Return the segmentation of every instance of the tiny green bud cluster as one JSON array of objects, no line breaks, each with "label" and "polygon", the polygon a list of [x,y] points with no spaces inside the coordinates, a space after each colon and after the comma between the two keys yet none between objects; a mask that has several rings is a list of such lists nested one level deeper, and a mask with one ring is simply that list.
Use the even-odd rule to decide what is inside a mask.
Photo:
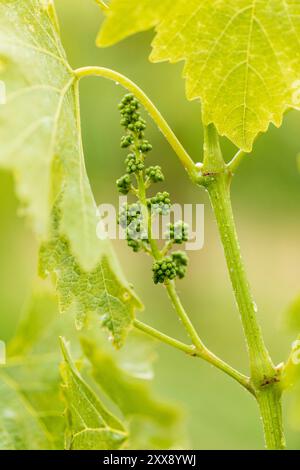
[{"label": "tiny green bud cluster", "polygon": [[152,268],[153,272],[153,279],[155,284],[168,282],[166,281],[173,280],[177,277],[181,279],[186,275],[186,271],[188,263],[188,258],[185,252],[180,251],[174,252],[169,256],[164,257],[162,260],[155,261]]},{"label": "tiny green bud cluster", "polygon": [[125,161],[126,169],[126,173],[121,178],[117,180],[117,185],[118,191],[122,194],[127,194],[132,189],[132,185],[129,182],[131,175],[138,174],[145,171],[145,155],[152,150],[152,146],[144,137],[144,132],[146,128],[146,123],[139,113],[139,108],[140,106],[133,94],[126,94],[119,105],[121,116],[121,124],[125,129],[126,133],[121,137],[121,148],[130,149],[130,152],[127,156]]},{"label": "tiny green bud cluster", "polygon": [[147,204],[148,202],[148,207],[153,211],[160,214],[166,215],[169,213],[171,206],[171,202],[170,195],[169,193],[165,191],[166,192],[159,192],[154,196],[149,199],[148,198]]},{"label": "tiny green bud cluster", "polygon": [[119,213],[118,222],[122,228],[126,229],[126,237],[128,246],[133,249],[134,252],[138,252],[143,248],[143,244],[147,243],[147,237],[146,232],[144,228],[143,217],[141,207],[139,203],[129,204],[124,205]]},{"label": "tiny green bud cluster", "polygon": [[[142,249],[153,255],[152,241],[148,239],[149,235],[147,225],[155,214],[166,215],[170,214],[171,203],[170,194],[165,191],[146,199],[145,192],[151,184],[158,183],[164,181],[164,177],[161,167],[157,165],[148,167],[145,166],[145,160],[148,153],[152,150],[152,146],[145,138],[146,123],[139,113],[140,106],[133,94],[126,94],[119,105],[121,116],[121,124],[125,129],[125,134],[121,139],[121,147],[130,150],[125,160],[126,172],[116,181],[118,190],[121,194],[126,195],[130,192],[134,193],[139,198],[137,203],[123,205],[118,218],[118,222],[125,231],[128,246],[136,253]],[[167,234],[168,242],[159,254],[164,257],[153,264],[153,279],[155,284],[164,283],[177,278],[181,279],[185,276],[188,263],[188,258],[184,252],[178,252],[170,253],[173,244],[181,244],[187,241],[189,237],[187,224],[180,221],[169,225]],[[133,185],[133,177],[138,182],[138,188]],[[138,201],[141,193],[144,201]]]},{"label": "tiny green bud cluster", "polygon": [[173,261],[176,265],[176,269],[177,277],[180,279],[184,278],[186,274],[188,263],[188,257],[184,251],[178,251],[172,253],[172,259]]},{"label": "tiny green bud cluster", "polygon": [[189,239],[189,228],[188,224],[187,224],[182,221],[178,221],[174,224],[169,224],[168,228],[168,232],[166,234],[169,239],[174,241],[175,244],[181,244],[187,242]]},{"label": "tiny green bud cluster", "polygon": [[151,166],[147,168],[145,174],[146,174],[146,178],[147,176],[151,182],[156,183],[164,181],[164,176],[162,172],[162,170],[160,166]]},{"label": "tiny green bud cluster", "polygon": [[177,274],[176,268],[176,264],[172,259],[172,257],[166,257],[163,259],[155,262],[152,269],[153,271],[153,279],[155,284],[162,283],[166,282],[168,280],[172,280],[176,278]]},{"label": "tiny green bud cluster", "polygon": [[138,171],[143,171],[145,167],[144,163],[142,160],[138,159],[134,153],[130,153],[127,157],[125,161],[126,167],[126,171],[128,175],[130,175]]},{"label": "tiny green bud cluster", "polygon": [[121,194],[126,195],[128,194],[131,188],[131,179],[129,175],[127,174],[125,174],[116,181],[118,182],[116,182],[118,190]]}]

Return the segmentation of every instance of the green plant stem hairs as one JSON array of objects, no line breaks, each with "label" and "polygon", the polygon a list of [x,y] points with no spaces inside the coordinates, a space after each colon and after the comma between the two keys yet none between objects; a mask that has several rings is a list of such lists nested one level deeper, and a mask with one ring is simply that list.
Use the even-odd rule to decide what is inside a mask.
[{"label": "green plant stem hairs", "polygon": [[[176,348],[193,357],[199,357],[210,363],[230,376],[251,393],[257,401],[263,423],[266,449],[285,449],[285,440],[283,431],[281,401],[282,390],[281,385],[281,369],[274,366],[264,342],[261,330],[257,318],[257,308],[251,293],[240,251],[239,243],[235,226],[231,202],[230,189],[232,177],[237,170],[246,153],[241,150],[237,153],[229,164],[225,163],[222,154],[216,129],[212,124],[204,127],[204,155],[203,164],[195,164],[158,110],[142,90],[130,80],[117,72],[100,67],[86,67],[73,71],[78,80],[84,77],[95,76],[107,78],[121,84],[132,93],[148,112],[172,147],[189,176],[194,183],[208,191],[223,246],[233,290],[241,317],[249,356],[250,377],[245,376],[217,357],[204,345],[184,308],[176,290],[174,280],[165,280],[164,285],[171,302],[187,333],[191,340],[191,345],[185,344],[137,320],[133,323],[136,328],[164,343]],[[145,251],[152,256],[154,260],[159,261],[164,257],[164,251],[159,249],[156,241],[152,238],[151,223],[148,223],[148,238],[149,248]],[[146,190],[144,179],[140,172],[137,176],[137,189],[134,191],[148,216]]]}]

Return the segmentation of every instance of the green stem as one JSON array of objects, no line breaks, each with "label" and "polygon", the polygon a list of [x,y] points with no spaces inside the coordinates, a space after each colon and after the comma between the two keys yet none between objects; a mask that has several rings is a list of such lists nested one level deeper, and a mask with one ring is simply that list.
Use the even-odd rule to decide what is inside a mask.
[{"label": "green stem", "polygon": [[119,83],[129,91],[135,95],[135,96],[148,112],[160,130],[175,152],[191,178],[196,181],[198,174],[197,169],[193,161],[164,118],[146,94],[132,81],[123,75],[110,69],[94,66],[89,67],[85,67],[74,70],[74,73],[78,79],[91,76],[102,77],[114,81],[115,83]]},{"label": "green stem", "polygon": [[[252,384],[261,409],[265,432],[267,448],[272,448],[274,441],[280,449],[284,440],[281,419],[280,393],[275,393],[274,382],[279,374],[274,366],[264,342],[261,330],[257,318],[257,308],[252,296],[241,255],[240,248],[233,215],[230,193],[230,184],[231,176],[228,170],[221,161],[221,156],[216,129],[210,125],[209,131],[206,130],[205,137],[207,141],[204,149],[209,149],[209,153],[204,160],[203,178],[205,179],[205,186],[209,193],[224,250],[232,286],[240,313],[248,350]],[[215,152],[214,158],[209,157]]]},{"label": "green stem", "polygon": [[169,281],[165,286],[169,297],[174,307],[176,312],[193,343],[197,348],[201,352],[206,349],[198,334],[185,310],[177,293],[176,290],[174,281]]},{"label": "green stem", "polygon": [[231,281],[241,316],[248,348],[251,374],[253,380],[258,384],[263,380],[264,376],[268,377],[274,375],[275,370],[272,362],[263,340],[262,333],[257,320],[256,312],[257,308],[251,293],[244,266],[240,252],[240,248],[236,231],[235,226],[231,203],[229,182],[227,174],[219,174],[212,178],[208,187],[209,194],[214,211],[224,249]]},{"label": "green stem", "polygon": [[237,170],[243,160],[247,154],[247,153],[241,150],[239,150],[235,155],[232,160],[228,163],[227,167],[231,174],[234,174]]},{"label": "green stem", "polygon": [[202,347],[200,351],[195,345],[188,345],[171,337],[140,321],[135,319],[133,323],[134,327],[155,339],[156,339],[170,346],[182,351],[187,354],[193,357],[198,357],[219,369],[235,380],[243,387],[248,390],[252,394],[254,394],[254,391],[251,385],[250,379],[236,370],[221,359],[216,356],[210,351],[206,347]]},{"label": "green stem", "polygon": [[136,319],[133,322],[133,326],[141,331],[158,340],[166,344],[182,351],[189,355],[194,356],[198,355],[196,348],[192,345],[188,345],[171,337],[140,321]]},{"label": "green stem", "polygon": [[284,435],[282,414],[281,393],[278,384],[274,384],[257,395],[257,399],[263,423],[266,446],[267,450],[284,450],[286,445]]}]

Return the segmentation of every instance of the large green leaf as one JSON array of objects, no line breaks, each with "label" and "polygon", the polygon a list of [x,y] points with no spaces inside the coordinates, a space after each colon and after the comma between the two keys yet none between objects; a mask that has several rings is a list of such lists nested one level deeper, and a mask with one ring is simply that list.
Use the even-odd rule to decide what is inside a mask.
[{"label": "large green leaf", "polygon": [[121,448],[127,438],[126,432],[123,426],[118,419],[108,412],[94,392],[83,379],[76,368],[72,360],[65,340],[61,340],[61,344],[64,360],[62,367],[62,373],[64,385],[63,390],[66,401],[68,421],[69,425],[67,439],[67,448],[73,450],[115,450]]},{"label": "large green leaf", "polygon": [[152,45],[153,49],[151,60],[155,62],[168,60],[172,62],[185,61],[184,75],[187,81],[187,95],[190,100],[201,98],[203,109],[203,116],[205,124],[214,123],[221,135],[225,135],[240,148],[250,152],[256,136],[261,132],[266,131],[270,123],[280,126],[283,114],[290,107],[299,108],[300,100],[300,2],[293,0],[171,0],[152,1],[148,0],[111,0],[108,12],[98,39],[98,44],[102,46],[110,45],[131,34],[156,26],[156,36]]},{"label": "large green leaf", "polygon": [[15,1],[1,0],[0,5],[0,79],[5,84],[7,96],[6,104],[0,106],[0,166],[11,170],[15,176],[18,195],[34,223],[34,227],[43,241],[41,253],[40,273],[45,276],[51,273],[55,274],[62,307],[76,303],[81,321],[89,311],[97,311],[118,347],[122,344],[130,327],[135,307],[142,306],[123,277],[108,240],[98,240],[96,233],[97,220],[96,206],[85,168],[81,138],[78,89],[74,74],[68,63],[58,35],[53,5],[41,0],[23,0]]},{"label": "large green leaf", "polygon": [[286,315],[287,319],[287,323],[289,328],[294,331],[300,331],[300,296],[298,296],[291,304],[289,307]]}]

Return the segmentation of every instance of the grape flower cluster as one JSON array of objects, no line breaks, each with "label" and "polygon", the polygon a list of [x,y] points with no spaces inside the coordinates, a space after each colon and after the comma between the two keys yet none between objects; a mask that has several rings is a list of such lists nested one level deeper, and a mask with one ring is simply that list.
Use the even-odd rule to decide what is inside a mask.
[{"label": "grape flower cluster", "polygon": [[[152,267],[154,284],[169,282],[177,278],[182,279],[186,273],[188,262],[188,258],[184,251],[170,252],[173,244],[181,244],[189,240],[188,225],[180,221],[168,225],[168,229],[166,234],[167,242],[165,248],[154,255],[152,251],[147,225],[155,215],[166,215],[170,214],[171,204],[170,194],[166,191],[158,192],[150,197],[146,198],[146,190],[153,184],[163,182],[164,176],[160,166],[146,166],[145,160],[148,154],[152,149],[152,145],[145,138],[146,123],[139,112],[140,104],[133,94],[126,94],[119,105],[121,117],[120,125],[126,130],[121,139],[121,148],[129,150],[125,160],[125,173],[116,182],[118,191],[123,195],[131,193],[137,196],[138,202],[123,205],[118,216],[118,222],[125,231],[128,246],[135,252],[143,250],[154,256],[155,260]],[[143,190],[143,202],[141,198],[141,186]],[[137,182],[137,187],[133,184]]]}]

